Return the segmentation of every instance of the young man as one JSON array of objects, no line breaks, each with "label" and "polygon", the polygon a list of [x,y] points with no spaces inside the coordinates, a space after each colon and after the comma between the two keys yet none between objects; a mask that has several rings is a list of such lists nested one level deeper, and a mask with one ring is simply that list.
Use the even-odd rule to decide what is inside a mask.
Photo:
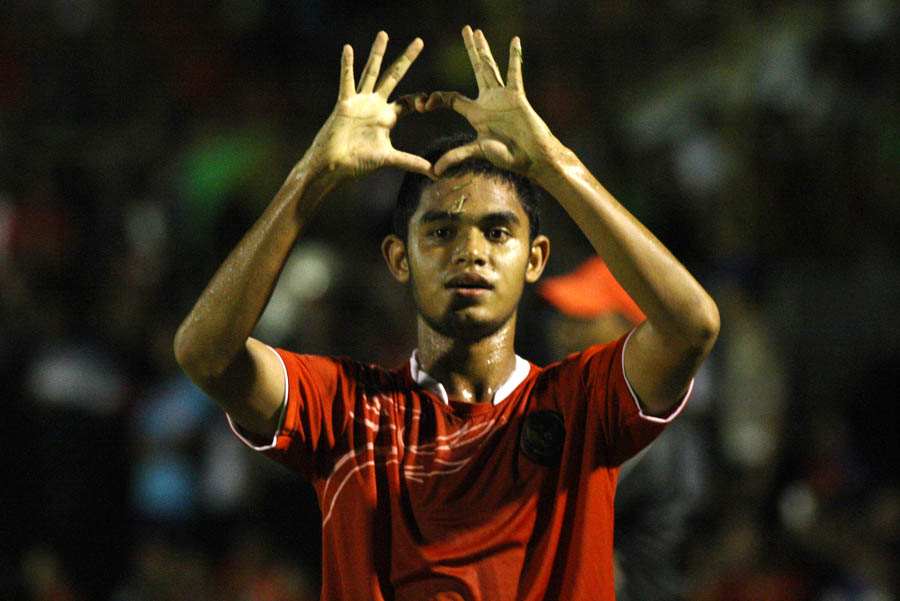
[{"label": "young man", "polygon": [[[318,491],[323,523],[323,599],[436,601],[471,600],[612,599],[612,506],[618,465],[652,440],[685,402],[694,373],[714,342],[719,326],[715,303],[670,253],[595,180],[579,160],[552,135],[524,97],[519,38],[512,39],[506,85],[482,33],[464,27],[463,36],[480,90],[476,100],[451,91],[387,100],[424,45],[419,39],[378,79],[388,36],[379,32],[357,86],[354,81],[352,48],[344,46],[338,104],[265,212],[220,268],[180,328],[175,341],[176,357],[189,376],[223,406],[242,439],[305,476]],[[302,355],[272,349],[250,337],[292,246],[331,188],[389,165],[428,177],[411,214],[383,243],[382,252],[395,278],[410,287],[417,310],[418,347],[406,365],[390,370],[345,359]],[[537,281],[547,261],[550,241],[534,232],[514,179],[478,168],[452,167],[475,159],[534,180],[564,206],[648,318],[625,339],[589,349],[543,370],[516,356],[513,345],[517,306],[524,284]],[[431,161],[393,149],[388,133],[402,115],[448,107],[464,116],[477,132],[477,138]]]}]

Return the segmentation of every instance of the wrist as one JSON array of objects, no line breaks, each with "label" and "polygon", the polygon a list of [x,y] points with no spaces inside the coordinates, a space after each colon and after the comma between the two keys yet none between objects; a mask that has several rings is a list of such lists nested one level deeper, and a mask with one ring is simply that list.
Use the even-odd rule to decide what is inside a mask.
[{"label": "wrist", "polygon": [[546,189],[564,177],[565,172],[575,166],[581,164],[577,156],[552,135],[550,140],[541,146],[538,156],[541,158],[533,163],[528,175],[537,183]]},{"label": "wrist", "polygon": [[328,177],[328,170],[316,162],[307,154],[296,163],[289,173],[275,197],[270,208],[277,211],[286,211],[285,216],[291,215],[302,222],[311,217],[323,200],[340,182]]},{"label": "wrist", "polygon": [[308,193],[317,192],[324,194],[329,192],[351,178],[334,164],[315,152],[312,146],[303,157],[293,167],[288,177],[288,181],[294,181],[305,189]]},{"label": "wrist", "polygon": [[342,169],[333,150],[336,144],[335,139],[337,137],[333,123],[336,115],[332,114],[316,135],[311,144],[302,157],[294,167],[292,173],[304,178],[309,184],[326,187],[330,190],[347,180],[352,179],[352,175],[346,169]]}]

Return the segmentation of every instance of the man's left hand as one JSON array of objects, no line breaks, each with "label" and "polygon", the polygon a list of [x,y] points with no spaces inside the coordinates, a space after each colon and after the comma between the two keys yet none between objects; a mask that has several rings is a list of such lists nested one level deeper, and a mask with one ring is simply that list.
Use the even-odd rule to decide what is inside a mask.
[{"label": "man's left hand", "polygon": [[529,103],[525,95],[522,76],[523,57],[519,38],[515,37],[511,40],[506,84],[505,84],[481,29],[473,31],[468,25],[461,31],[479,89],[478,99],[470,99],[457,92],[433,92],[426,102],[425,111],[448,107],[466,118],[478,134],[475,141],[447,152],[434,165],[434,172],[438,176],[451,165],[472,158],[485,158],[498,167],[538,179],[540,174],[548,169],[564,149]]}]

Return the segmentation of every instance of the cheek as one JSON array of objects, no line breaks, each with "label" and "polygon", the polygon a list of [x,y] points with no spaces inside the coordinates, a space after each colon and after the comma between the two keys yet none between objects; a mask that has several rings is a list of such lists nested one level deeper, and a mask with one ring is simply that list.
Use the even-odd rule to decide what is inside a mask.
[{"label": "cheek", "polygon": [[527,270],[529,259],[529,254],[522,245],[517,245],[506,252],[501,254],[498,259],[498,263],[511,275],[515,274],[517,276],[524,275]]},{"label": "cheek", "polygon": [[417,277],[421,285],[427,285],[436,279],[435,272],[436,258],[419,247],[413,247],[408,256],[408,263],[411,275]]},{"label": "cheek", "polygon": [[413,297],[417,300],[417,304],[428,302],[437,292],[437,288],[441,286],[441,281],[435,258],[417,248],[411,248],[408,257],[409,274],[410,278],[409,284]]}]

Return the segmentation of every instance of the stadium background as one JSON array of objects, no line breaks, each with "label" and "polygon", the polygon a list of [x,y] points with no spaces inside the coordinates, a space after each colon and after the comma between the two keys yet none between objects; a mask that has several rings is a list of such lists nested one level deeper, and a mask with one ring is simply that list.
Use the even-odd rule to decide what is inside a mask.
[{"label": "stadium background", "polygon": [[[690,600],[787,599],[823,601],[896,599],[900,500],[896,469],[900,283],[900,117],[896,3],[885,0],[755,2],[503,1],[418,2],[11,0],[0,7],[0,434],[4,482],[1,508],[0,595],[4,600],[313,599],[318,575],[318,517],[313,493],[279,468],[252,456],[229,437],[219,411],[181,376],[170,353],[174,330],[220,261],[264,207],[334,105],[341,44],[352,43],[359,68],[378,29],[390,33],[389,61],[417,34],[426,48],[397,91],[448,89],[477,93],[458,31],[466,22],[484,29],[504,72],[509,37],[522,37],[526,91],[537,111],[621,201],[667,243],[717,299],[723,316],[720,340],[702,373],[688,418],[704,433],[696,478],[700,502],[685,555]],[[343,189],[327,203],[291,259],[259,332],[276,345],[391,364],[403,361],[414,340],[409,303],[382,266],[377,246],[386,229],[400,174],[383,173]],[[591,252],[568,218],[549,202],[545,207],[546,230],[554,243],[549,274],[570,271]],[[394,146],[417,152],[431,136],[466,124],[450,113],[407,118],[395,128]],[[545,361],[540,304],[529,293],[523,302],[519,352]]]}]

